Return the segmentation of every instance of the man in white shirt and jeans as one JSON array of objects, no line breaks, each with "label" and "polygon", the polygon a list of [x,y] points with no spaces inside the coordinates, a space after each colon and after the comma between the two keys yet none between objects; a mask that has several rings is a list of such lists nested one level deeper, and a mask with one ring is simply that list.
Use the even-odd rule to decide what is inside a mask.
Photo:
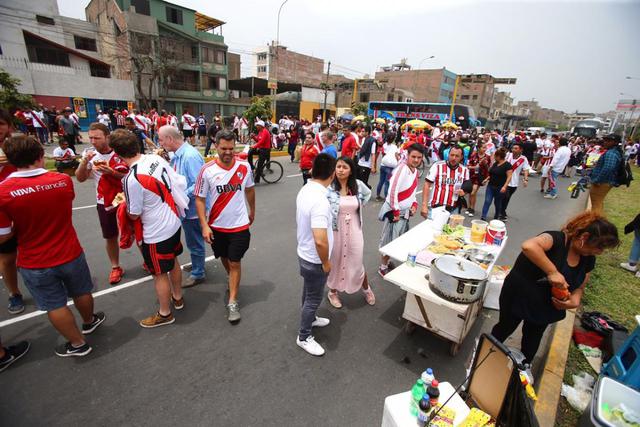
[{"label": "man in white shirt and jeans", "polygon": [[557,180],[559,175],[563,173],[571,157],[571,150],[568,146],[568,141],[565,137],[559,139],[559,146],[554,155],[551,162],[549,172],[549,192],[543,197],[549,199],[557,199]]},{"label": "man in white shirt and jeans", "polygon": [[297,345],[313,356],[322,356],[325,352],[321,345],[316,342],[312,334],[312,327],[324,327],[330,323],[329,319],[319,317],[315,314],[322,300],[328,275],[331,269],[330,257],[333,241],[333,232],[331,231],[332,217],[330,205],[327,196],[327,188],[334,178],[336,159],[326,153],[320,153],[314,160],[312,171],[312,179],[299,191],[296,201],[297,243],[297,251],[300,267],[300,273],[304,282],[301,313],[300,329],[296,341]]}]

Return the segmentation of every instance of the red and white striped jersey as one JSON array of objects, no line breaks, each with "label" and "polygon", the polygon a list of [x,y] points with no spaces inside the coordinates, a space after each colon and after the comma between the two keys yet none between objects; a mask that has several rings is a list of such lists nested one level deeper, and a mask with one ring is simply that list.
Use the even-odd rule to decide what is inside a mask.
[{"label": "red and white striped jersey", "polygon": [[540,163],[542,166],[550,164],[553,157],[556,151],[553,145],[549,146],[545,145],[542,149],[539,150],[540,158]]},{"label": "red and white striped jersey", "polygon": [[236,160],[228,170],[214,159],[205,165],[200,172],[197,179],[194,192],[197,197],[208,198],[212,204],[209,214],[208,223],[213,230],[224,232],[235,232],[248,229],[250,224],[245,194],[245,190],[254,186],[253,178],[249,164],[244,161]]},{"label": "red and white striped jersey", "polygon": [[527,159],[524,155],[520,155],[517,159],[514,160],[513,155],[510,151],[506,156],[506,161],[512,165],[512,176],[510,181],[508,185],[510,187],[518,187],[519,183],[519,177],[522,171],[529,169],[530,165]]},{"label": "red and white striped jersey", "polygon": [[418,173],[416,168],[413,172],[405,162],[399,162],[397,167],[394,170],[390,179],[390,186],[386,200],[393,211],[400,211],[408,209],[414,204],[416,203],[416,190],[418,183]]},{"label": "red and white striped jersey", "polygon": [[162,157],[155,155],[142,155],[140,159],[132,165],[128,174],[124,179],[124,189],[128,213],[140,216],[143,229],[143,241],[148,244],[159,243],[172,237],[181,226],[178,208],[171,192],[174,184],[171,178],[173,171],[170,165]]},{"label": "red and white striped jersey", "polygon": [[[454,169],[448,166],[448,163],[443,160],[432,165],[426,178],[426,180],[432,183],[432,191],[430,201],[430,206],[454,206],[458,198],[456,191],[460,189],[463,182],[469,179],[469,171],[464,165],[460,164]],[[429,195],[423,195],[424,198]]]}]

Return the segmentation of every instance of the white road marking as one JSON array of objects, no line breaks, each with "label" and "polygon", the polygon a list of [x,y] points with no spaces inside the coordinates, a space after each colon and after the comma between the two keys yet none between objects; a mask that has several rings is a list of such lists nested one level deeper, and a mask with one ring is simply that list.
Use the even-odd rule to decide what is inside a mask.
[{"label": "white road marking", "polygon": [[287,178],[296,177],[302,176],[302,173],[298,173],[300,174],[295,174],[286,176]]},{"label": "white road marking", "polygon": [[[116,285],[100,291],[93,293],[94,298],[112,293],[146,282],[152,279],[152,275],[149,275],[120,285]],[[20,322],[45,314],[46,314],[46,311],[36,310],[36,311],[0,322],[0,328],[5,327]],[[214,255],[205,258],[205,262],[215,259]],[[74,304],[73,300],[69,300],[66,305],[70,306]],[[191,264],[190,262],[181,265],[182,268]]]},{"label": "white road marking", "polygon": [[96,204],[94,204],[92,205],[76,207],[72,208],[72,210],[80,210],[90,208],[95,208],[96,206]]}]

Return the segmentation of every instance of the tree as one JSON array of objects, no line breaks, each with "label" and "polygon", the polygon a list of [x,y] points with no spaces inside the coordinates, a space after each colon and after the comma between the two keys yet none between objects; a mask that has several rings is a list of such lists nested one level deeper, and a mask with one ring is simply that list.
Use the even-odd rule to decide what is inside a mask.
[{"label": "tree", "polygon": [[0,68],[0,108],[6,109],[11,112],[15,111],[18,108],[31,108],[35,106],[34,102],[31,95],[19,93],[18,88],[21,82],[21,80],[12,76],[2,68]]},{"label": "tree", "polygon": [[272,116],[271,109],[271,97],[265,96],[266,97],[256,96],[251,99],[251,103],[249,107],[244,111],[243,116],[247,119],[249,126],[249,130],[253,132],[255,120],[267,120]]},{"label": "tree", "polygon": [[356,103],[351,109],[352,114],[356,115],[354,116],[361,115],[366,115],[368,111],[368,108],[366,104],[362,103]]}]

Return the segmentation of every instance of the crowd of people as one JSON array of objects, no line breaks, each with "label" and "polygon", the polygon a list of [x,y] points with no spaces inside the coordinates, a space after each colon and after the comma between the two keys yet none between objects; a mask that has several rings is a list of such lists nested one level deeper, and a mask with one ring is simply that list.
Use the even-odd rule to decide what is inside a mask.
[{"label": "crowd of people", "polygon": [[[256,218],[255,187],[272,149],[288,149],[292,162],[298,161],[304,185],[296,197],[297,252],[304,285],[297,345],[314,356],[325,354],[312,335],[312,328],[328,326],[330,321],[315,314],[328,286],[327,300],[336,309],[343,307],[339,294],[361,292],[368,305],[377,302],[363,263],[364,246],[362,208],[373,199],[371,176],[380,171],[375,200],[381,204],[378,217],[381,222],[380,248],[409,230],[410,218],[418,214],[427,219],[437,207],[474,217],[479,187],[487,186],[480,218],[487,219],[493,203],[493,218],[508,221],[507,206],[520,184],[527,187],[530,175],[540,175],[540,190],[546,199],[558,198],[558,176],[590,173],[594,220],[599,220],[606,194],[618,181],[618,171],[623,158],[638,159],[637,151],[617,149],[621,139],[613,134],[597,140],[555,135],[457,129],[448,125],[414,129],[393,121],[342,123],[331,116],[326,124],[318,118],[313,124],[284,116],[277,124],[261,120],[251,124],[236,115],[226,122],[217,114],[210,124],[203,113],[195,117],[185,110],[180,118],[166,111],[143,113],[136,110],[101,113],[88,129],[90,146],[79,155],[76,149],[79,125],[69,107],[54,119],[62,135],[54,155],[58,169],[71,169],[79,182],[94,179],[97,215],[111,268],[107,282],[116,286],[126,274],[119,261],[119,248],[138,247],[144,267],[153,277],[159,309],[139,322],[144,329],[173,324],[175,312],[186,307],[182,289],[205,283],[205,245],[209,243],[228,274],[227,320],[235,325],[240,319],[239,290],[243,258],[251,243],[250,227]],[[19,271],[38,308],[47,312],[50,321],[66,342],[54,350],[58,356],[84,356],[93,349],[85,338],[105,321],[105,313],[94,310],[90,269],[70,218],[75,187],[69,175],[44,170],[44,146],[51,142],[40,137],[43,131],[32,131],[20,117],[41,117],[40,113],[25,109],[12,115],[0,110],[0,140],[4,154],[0,164],[0,266],[10,297],[9,311],[14,314],[24,311],[24,301],[16,280]],[[0,368],[26,352],[29,344],[21,343],[0,352]],[[192,265],[186,281],[176,260],[183,251],[181,235],[183,230]],[[236,144],[240,140],[250,146],[248,162],[237,156]],[[66,302],[71,297],[83,321],[79,329]],[[205,158],[214,145],[216,158],[206,164],[196,144],[205,145]],[[382,256],[378,272],[382,277],[390,270],[389,258]],[[39,219],[39,211],[45,209],[53,214],[44,222]],[[422,205],[416,199],[422,174]],[[15,118],[23,133],[13,135]],[[251,157],[259,155],[255,168]],[[552,244],[540,240],[541,248]],[[511,328],[503,327],[502,336]]]}]

